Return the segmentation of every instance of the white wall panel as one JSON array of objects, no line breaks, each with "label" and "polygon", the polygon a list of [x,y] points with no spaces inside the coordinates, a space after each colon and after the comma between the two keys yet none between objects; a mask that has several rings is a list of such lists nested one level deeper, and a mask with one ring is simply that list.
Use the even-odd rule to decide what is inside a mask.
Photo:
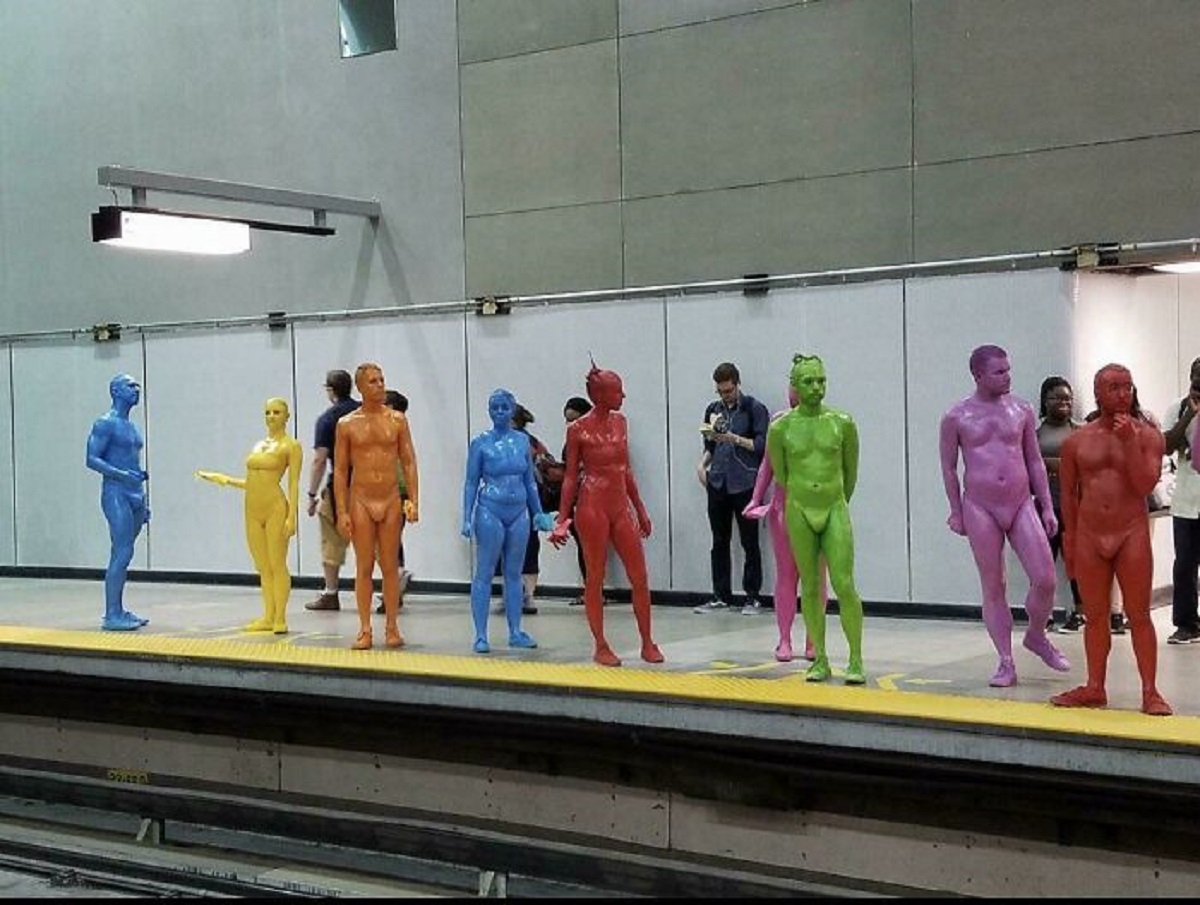
[{"label": "white wall panel", "polygon": [[[329,369],[342,368],[353,375],[359,363],[372,360],[382,367],[388,387],[402,391],[411,401],[408,413],[419,471],[420,521],[406,528],[403,537],[407,566],[421,580],[463,581],[470,571],[466,541],[460,541],[458,512],[466,445],[465,380],[463,326],[461,314],[331,324],[304,324],[295,326],[295,340],[298,434],[305,451],[305,463],[311,460],[315,420],[329,406],[323,384]],[[317,519],[302,516],[300,553],[303,574],[321,575]],[[351,549],[342,578],[353,577],[353,553]]]},{"label": "white wall panel", "polygon": [[[707,496],[695,470],[704,450],[699,429],[706,406],[716,398],[712,370],[725,360],[738,366],[743,391],[760,400],[773,415],[787,406],[786,392],[792,354],[807,347],[806,317],[809,310],[803,291],[770,291],[766,296],[746,297],[740,293],[687,297],[667,302],[668,371],[672,517],[672,587],[677,590],[711,593],[710,551],[712,542],[707,519]],[[759,527],[764,569],[763,594],[773,594],[775,565],[767,528]],[[733,592],[740,595],[743,558],[736,527],[733,531]]]},{"label": "white wall panel", "polygon": [[[18,345],[13,348],[13,381],[20,390],[14,397],[14,429],[18,438],[15,461],[18,565],[106,568],[111,548],[106,521],[99,507],[101,477],[86,467],[86,442],[94,421],[112,408],[108,382],[117,374],[128,373],[143,382],[143,348],[138,338],[103,344]],[[143,466],[151,472],[151,508],[155,504],[153,450],[145,429],[146,395],[130,416],[144,437]],[[153,542],[154,522],[138,538],[131,568],[147,568],[147,548]]]},{"label": "white wall panel", "polygon": [[[246,573],[255,571],[245,540],[242,490],[223,488],[193,477],[198,468],[244,477],[244,461],[252,446],[267,435],[263,414],[265,399],[279,396],[294,408],[290,330],[271,331],[261,328],[250,330],[224,330],[168,335],[153,335],[146,337],[146,428],[153,437],[155,456],[152,470],[155,536],[149,564],[153,569]],[[294,538],[289,559],[294,573],[299,565]],[[300,494],[307,488],[307,475],[302,469]]]},{"label": "white wall panel", "polygon": [[16,561],[16,533],[14,509],[14,483],[13,436],[11,382],[11,364],[12,346],[5,344],[0,347],[0,564],[13,565]]},{"label": "white wall panel", "polygon": [[[943,415],[953,404],[975,392],[967,361],[973,348],[983,344],[997,344],[1008,350],[1013,369],[1013,394],[1036,404],[1042,379],[1052,374],[1072,374],[1072,278],[1058,271],[964,276],[909,280],[906,287],[908,461],[911,533],[912,600],[922,603],[980,604],[978,577],[967,540],[950,532],[946,525],[949,510],[942,481],[938,451],[939,424]],[[1023,571],[1011,553],[1008,559],[1009,603],[1019,606],[1029,586]]]},{"label": "white wall panel", "polygon": [[1181,399],[1189,384],[1189,371],[1191,362],[1200,355],[1200,274],[1178,276],[1178,329],[1176,342],[1177,354],[1177,380],[1173,396]]},{"label": "white wall panel", "polygon": [[[621,374],[627,398],[623,408],[628,423],[631,466],[654,529],[644,545],[651,588],[668,588],[670,581],[666,395],[664,389],[664,324],[661,298],[591,305],[517,310],[508,317],[468,317],[470,437],[490,427],[486,399],[497,386],[509,389],[538,418],[530,430],[558,456],[566,432],[561,413],[567,397],[586,396],[585,379],[593,355],[597,365]],[[541,581],[546,584],[578,585],[579,577],[573,543],[558,551],[543,542],[541,557]],[[446,463],[457,474],[457,495],[452,502],[458,534],[466,443]],[[611,552],[605,587],[628,588],[623,568]]]},{"label": "white wall panel", "polygon": [[1075,333],[1075,375],[1072,379],[1080,418],[1094,409],[1093,379],[1098,369],[1109,363],[1121,363],[1131,370],[1142,406],[1160,418],[1172,401],[1179,398],[1178,346],[1179,318],[1179,278],[1168,274],[1135,277],[1101,274],[1078,274]]}]

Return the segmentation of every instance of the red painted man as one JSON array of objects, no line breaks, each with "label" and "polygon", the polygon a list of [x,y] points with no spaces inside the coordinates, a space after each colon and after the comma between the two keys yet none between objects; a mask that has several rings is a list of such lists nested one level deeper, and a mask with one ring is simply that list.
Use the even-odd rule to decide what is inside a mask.
[{"label": "red painted man", "polygon": [[1087,664],[1087,684],[1050,698],[1053,704],[1065,707],[1106,707],[1106,669],[1111,643],[1108,615],[1113,577],[1120,585],[1142,687],[1142,713],[1167,716],[1173,712],[1156,688],[1156,635],[1150,615],[1152,579],[1152,553],[1146,497],[1158,481],[1165,442],[1161,432],[1130,414],[1134,388],[1130,372],[1119,364],[1109,364],[1095,374],[1094,391],[1101,417],[1074,432],[1062,446],[1060,469],[1062,513],[1065,522],[1062,548],[1068,574],[1078,580],[1086,621],[1084,641]]}]

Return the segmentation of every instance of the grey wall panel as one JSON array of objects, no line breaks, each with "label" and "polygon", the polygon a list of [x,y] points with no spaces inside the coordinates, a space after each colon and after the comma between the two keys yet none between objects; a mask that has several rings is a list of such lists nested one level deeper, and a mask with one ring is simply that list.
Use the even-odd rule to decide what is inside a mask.
[{"label": "grey wall panel", "polygon": [[615,37],[617,25],[617,0],[489,0],[461,0],[458,4],[458,18],[460,61],[466,63],[566,46]]},{"label": "grey wall panel", "polygon": [[616,41],[601,42],[462,67],[462,119],[465,210],[468,215],[619,199],[621,190]]},{"label": "grey wall panel", "polygon": [[[538,418],[530,430],[558,456],[565,436],[561,413],[567,397],[586,394],[584,381],[593,355],[599,367],[615,370],[622,376],[627,397],[623,408],[628,424],[631,465],[654,529],[644,546],[652,588],[667,588],[670,581],[666,395],[665,391],[664,322],[661,299],[533,310],[521,309],[506,317],[468,319],[471,437],[488,428],[487,398],[497,386],[511,390]],[[543,583],[575,585],[579,580],[573,544],[558,552],[544,544],[541,552]],[[616,617],[609,637],[619,654],[637,638],[632,623]],[[466,444],[447,462],[459,481],[452,511],[459,515]],[[629,587],[623,568],[613,553],[609,565],[607,587]],[[579,631],[587,633],[581,615]]]},{"label": "grey wall panel", "polygon": [[627,285],[737,277],[747,273],[792,273],[872,263],[898,263],[909,259],[910,244],[909,217],[910,177],[906,170],[890,171],[632,201],[624,204],[625,242],[625,279]]},{"label": "grey wall panel", "polygon": [[14,505],[14,477],[12,400],[10,374],[12,350],[11,344],[0,345],[0,564],[11,565],[16,562],[16,535]]},{"label": "grey wall panel", "polygon": [[[160,570],[254,573],[254,565],[245,541],[244,492],[234,488],[223,488],[193,477],[198,468],[245,477],[245,458],[253,446],[267,435],[263,414],[265,399],[281,396],[294,409],[291,332],[259,329],[147,336],[146,345],[147,429],[154,441],[154,541],[149,567]],[[302,464],[300,475],[301,511],[306,502],[307,471]],[[288,554],[293,575],[298,573],[298,553],[294,538]],[[293,433],[297,427],[294,415],[289,425]],[[280,485],[287,492],[286,476]]]},{"label": "grey wall panel", "polygon": [[1200,29],[1200,4],[1173,2],[1063,0],[1053,3],[1024,0],[1001,3],[917,0],[913,3],[915,59],[915,159],[920,163],[1193,130],[1200,126],[1200,112],[1191,86],[1200,78],[1200,60],[1183,36]]},{"label": "grey wall panel", "polygon": [[800,5],[807,0],[620,0],[620,30],[622,35],[701,22],[749,13],[777,7]]},{"label": "grey wall panel", "polygon": [[[912,600],[924,603],[980,604],[978,577],[967,540],[950,532],[946,525],[949,510],[942,481],[938,451],[939,426],[943,415],[953,404],[975,392],[967,361],[973,347],[990,342],[1008,349],[1013,368],[1013,394],[1036,404],[1041,380],[1051,374],[1071,373],[1073,334],[1073,283],[1070,276],[1053,271],[1021,274],[968,276],[907,281],[906,296],[908,475],[910,506]],[[1029,586],[1022,570],[1011,556],[1008,560],[1009,604],[1020,605]]]},{"label": "grey wall panel", "polygon": [[1200,185],[1192,174],[1200,170],[1200,135],[1186,135],[920,167],[915,173],[914,196],[915,255],[917,260],[1046,249],[1084,242],[1186,238],[1197,232],[1196,208]]},{"label": "grey wall panel", "polygon": [[[739,366],[743,390],[760,399],[772,414],[784,409],[792,355],[799,351],[823,356],[829,379],[828,405],[848,411],[859,427],[861,443],[860,480],[852,504],[856,542],[856,579],[861,596],[875,600],[906,600],[908,593],[904,458],[896,453],[904,445],[903,394],[902,290],[899,283],[771,292],[764,298],[724,295],[672,302],[668,305],[672,526],[672,586],[678,590],[711,591],[706,496],[697,479],[696,466],[703,448],[697,431],[705,407],[713,398],[712,370],[721,361],[730,360]],[[775,570],[769,537],[764,526],[761,536],[766,572],[765,593],[772,593]],[[740,593],[742,555],[736,540],[734,593]]]},{"label": "grey wall panel", "polygon": [[467,295],[472,298],[487,294],[522,294],[618,287],[622,285],[622,211],[618,202],[468,218],[466,224]]},{"label": "grey wall panel", "polygon": [[[420,520],[406,528],[403,535],[407,565],[422,580],[461,581],[469,572],[469,559],[458,539],[459,524],[455,502],[461,495],[461,464],[466,443],[465,382],[465,355],[462,316],[442,315],[324,325],[297,325],[295,331],[298,434],[305,449],[305,461],[310,461],[316,419],[329,405],[323,386],[327,370],[343,368],[352,374],[360,363],[373,360],[382,367],[388,386],[404,393],[410,399],[409,418],[419,471]],[[304,574],[321,574],[317,519],[301,516],[300,556]],[[351,549],[342,577],[352,577],[354,557]]]},{"label": "grey wall panel", "polygon": [[626,197],[730,186],[908,165],[911,143],[909,28],[907,4],[818,3],[626,38],[621,41],[622,148]]},{"label": "grey wall panel", "polygon": [[[0,149],[6,211],[23,213],[0,221],[0,244],[6,247],[5,293],[19,302],[4,321],[9,330],[79,327],[104,319],[131,323],[209,315],[254,314],[269,310],[312,310],[460,298],[463,286],[457,59],[454,5],[435,0],[399,3],[400,51],[343,62],[338,55],[337,19],[327,0],[297,0],[284,6],[218,0],[198,6],[177,0],[107,0],[85,5],[49,0],[40,4],[5,4],[0,42],[4,81],[2,120],[25,123],[18,135],[8,129]],[[96,185],[96,166],[109,163],[293,189],[380,199],[385,219],[377,241],[364,249],[362,219],[330,216],[338,236],[326,239],[257,234],[255,251],[233,260],[199,262],[174,256],[123,254],[91,245],[87,214],[113,197]],[[152,192],[148,198],[163,207],[208,207]],[[305,220],[306,213],[258,209],[269,218]],[[122,60],[122,65],[96,66],[96,60]]]},{"label": "grey wall panel", "polygon": [[[111,409],[108,382],[117,374],[128,373],[143,382],[143,350],[139,338],[109,344],[17,345],[13,351],[13,379],[18,391],[14,399],[14,429],[18,438],[15,461],[18,565],[105,569],[111,549],[107,524],[100,508],[101,476],[86,467],[86,444],[93,422]],[[143,465],[150,473],[151,509],[155,508],[153,447],[146,433],[146,411],[153,402],[148,389],[130,415],[144,438]],[[132,568],[147,568],[147,547],[153,543],[153,521],[137,540]],[[97,616],[103,612],[103,589],[98,590]]]}]

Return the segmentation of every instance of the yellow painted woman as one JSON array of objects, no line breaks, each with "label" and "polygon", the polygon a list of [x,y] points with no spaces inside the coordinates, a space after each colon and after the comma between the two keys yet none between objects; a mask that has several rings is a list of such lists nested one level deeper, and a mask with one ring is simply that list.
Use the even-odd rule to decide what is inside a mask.
[{"label": "yellow painted woman", "polygon": [[[264,414],[268,436],[255,445],[246,459],[246,478],[239,478],[216,472],[196,471],[196,476],[222,486],[236,487],[245,490],[245,525],[247,544],[260,577],[264,614],[246,627],[246,631],[271,631],[279,635],[287,632],[286,608],[291,588],[287,559],[290,539],[296,532],[298,513],[298,487],[302,456],[301,445],[286,431],[290,413],[288,403],[279,397],[266,400]],[[289,478],[286,498],[280,484],[285,472]]]}]

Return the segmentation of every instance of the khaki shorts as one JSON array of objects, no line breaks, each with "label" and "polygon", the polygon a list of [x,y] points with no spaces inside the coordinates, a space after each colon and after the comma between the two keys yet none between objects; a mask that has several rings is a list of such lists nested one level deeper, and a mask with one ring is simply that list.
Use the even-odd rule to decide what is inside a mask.
[{"label": "khaki shorts", "polygon": [[318,503],[316,513],[320,523],[321,547],[321,553],[323,565],[341,567],[345,562],[349,541],[342,537],[337,530],[333,515],[332,490],[327,486],[322,490]]}]

